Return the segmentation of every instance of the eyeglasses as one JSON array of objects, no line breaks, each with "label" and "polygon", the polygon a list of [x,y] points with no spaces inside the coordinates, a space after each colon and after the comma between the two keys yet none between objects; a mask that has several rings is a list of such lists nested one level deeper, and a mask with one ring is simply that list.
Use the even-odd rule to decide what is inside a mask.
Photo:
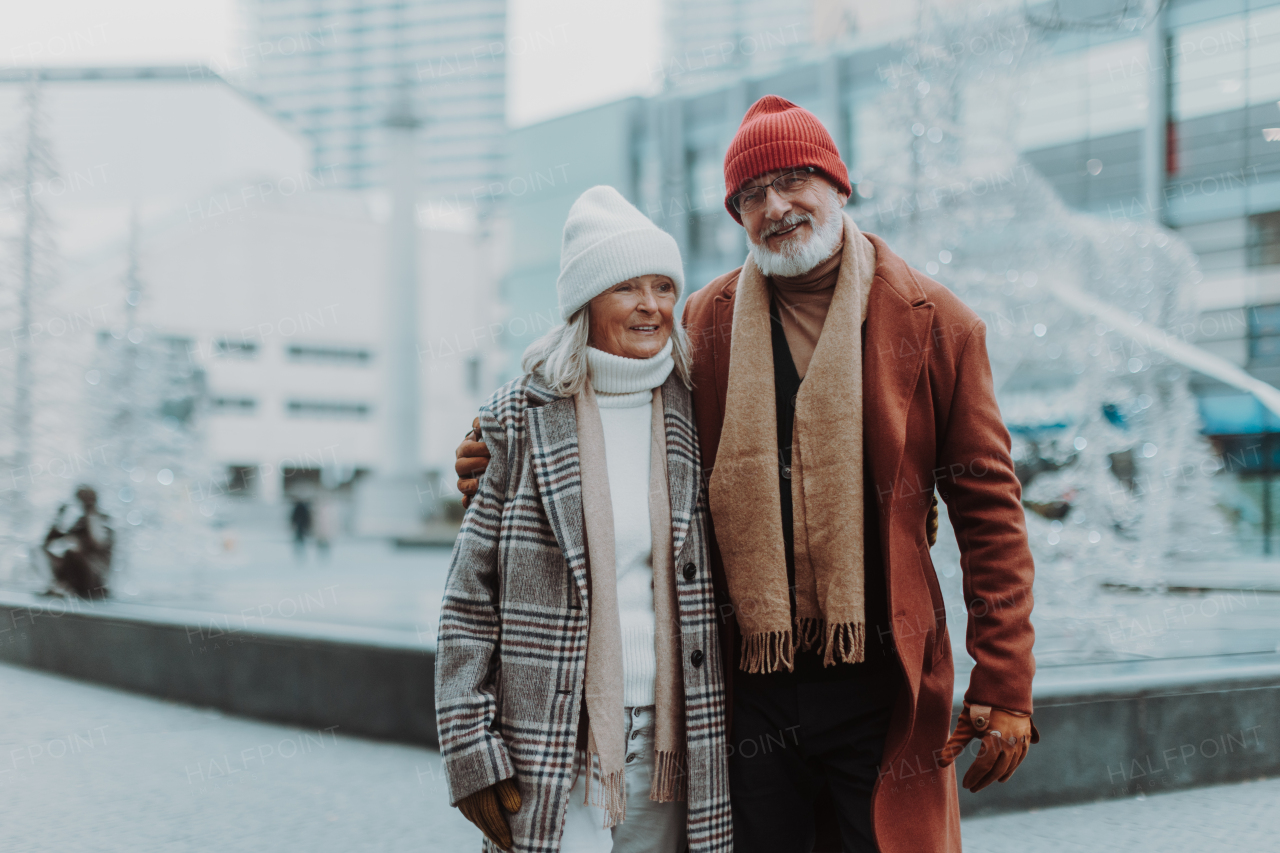
[{"label": "eyeglasses", "polygon": [[742,190],[731,197],[731,203],[740,214],[752,212],[762,207],[766,200],[768,187],[772,187],[781,198],[790,200],[810,184],[816,171],[815,167],[805,167],[780,176],[766,185],[758,185]]}]

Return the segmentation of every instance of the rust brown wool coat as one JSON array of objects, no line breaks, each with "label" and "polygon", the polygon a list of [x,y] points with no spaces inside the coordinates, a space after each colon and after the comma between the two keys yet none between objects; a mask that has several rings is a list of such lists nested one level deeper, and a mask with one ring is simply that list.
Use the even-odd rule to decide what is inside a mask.
[{"label": "rust brown wool coat", "polygon": [[[876,248],[876,270],[864,325],[863,411],[868,493],[879,495],[878,517],[896,649],[904,678],[887,737],[880,778],[873,794],[873,824],[882,853],[961,852],[956,769],[937,767],[936,756],[949,737],[954,671],[942,597],[925,538],[925,521],[935,486],[945,501],[962,552],[963,588],[969,613],[966,649],[976,661],[965,700],[1030,713],[1033,667],[1031,623],[1033,565],[1008,438],[995,398],[982,321],[948,289],[912,269],[877,236],[866,234]],[[734,270],[690,296],[683,317],[694,348],[694,406],[704,469],[713,468],[725,412],[735,291],[740,270]],[[740,645],[715,536],[711,537],[711,562],[721,620],[725,678],[731,684]]]}]

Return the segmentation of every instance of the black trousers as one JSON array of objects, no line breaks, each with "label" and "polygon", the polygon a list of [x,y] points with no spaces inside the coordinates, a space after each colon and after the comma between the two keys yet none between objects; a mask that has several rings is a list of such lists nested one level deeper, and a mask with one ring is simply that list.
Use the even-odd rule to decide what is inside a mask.
[{"label": "black trousers", "polygon": [[734,680],[732,753],[729,764],[736,853],[811,853],[815,839],[815,802],[829,794],[835,810],[845,853],[874,853],[878,850],[872,833],[870,804],[896,694],[896,680],[888,678],[803,681],[788,673],[753,675],[737,672]]}]

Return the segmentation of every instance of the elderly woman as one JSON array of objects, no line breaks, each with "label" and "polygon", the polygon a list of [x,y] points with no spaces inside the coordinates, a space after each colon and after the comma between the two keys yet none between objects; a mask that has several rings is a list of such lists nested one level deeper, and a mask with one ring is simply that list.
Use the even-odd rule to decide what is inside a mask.
[{"label": "elderly woman", "polygon": [[564,323],[530,346],[523,357],[525,375],[498,390],[481,410],[480,432],[492,455],[455,545],[442,608],[436,660],[436,703],[441,752],[453,803],[486,834],[486,850],[645,853],[733,850],[726,776],[725,703],[707,550],[706,511],[690,397],[688,344],[674,314],[684,280],[677,244],[609,186],[586,191],[572,206],[564,231],[557,297]]}]

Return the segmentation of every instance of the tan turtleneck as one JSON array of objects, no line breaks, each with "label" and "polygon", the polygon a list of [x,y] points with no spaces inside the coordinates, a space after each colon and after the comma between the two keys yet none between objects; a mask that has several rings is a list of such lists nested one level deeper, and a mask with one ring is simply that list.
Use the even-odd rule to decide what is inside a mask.
[{"label": "tan turtleneck", "polygon": [[774,276],[768,279],[772,295],[777,307],[786,339],[800,378],[804,377],[820,336],[832,300],[839,275],[843,245],[843,239],[830,258],[805,274],[793,278]]}]

